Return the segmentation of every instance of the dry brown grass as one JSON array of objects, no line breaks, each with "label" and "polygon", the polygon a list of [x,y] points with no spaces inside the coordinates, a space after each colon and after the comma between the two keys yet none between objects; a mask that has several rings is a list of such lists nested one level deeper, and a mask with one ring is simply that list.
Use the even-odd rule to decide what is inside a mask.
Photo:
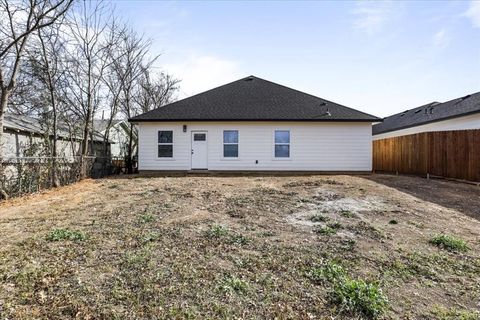
[{"label": "dry brown grass", "polygon": [[[321,319],[333,316],[340,318],[363,317],[361,313],[343,310],[331,298],[329,287],[308,278],[309,271],[330,261],[341,264],[352,278],[377,283],[390,301],[384,318],[440,318],[457,313],[475,318],[480,296],[480,222],[456,210],[430,202],[387,186],[386,182],[401,178],[380,175],[381,184],[368,177],[336,176],[300,176],[296,177],[172,177],[90,180],[41,194],[13,200],[0,205],[0,318],[96,319],[239,318]],[[434,234],[452,234],[466,241],[470,249],[466,252],[451,252],[428,243]],[[402,177],[403,181],[419,188],[431,181]],[[335,233],[317,233],[321,227],[333,228]],[[64,237],[64,230],[77,235],[82,237]],[[51,232],[61,235],[52,242]]]}]

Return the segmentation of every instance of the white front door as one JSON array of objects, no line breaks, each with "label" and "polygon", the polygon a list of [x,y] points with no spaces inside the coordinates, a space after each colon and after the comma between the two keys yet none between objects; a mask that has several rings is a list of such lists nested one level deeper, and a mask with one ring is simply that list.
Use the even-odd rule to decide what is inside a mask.
[{"label": "white front door", "polygon": [[207,141],[207,132],[203,131],[192,131],[192,140],[191,161],[191,165],[192,169],[208,169],[208,164]]}]

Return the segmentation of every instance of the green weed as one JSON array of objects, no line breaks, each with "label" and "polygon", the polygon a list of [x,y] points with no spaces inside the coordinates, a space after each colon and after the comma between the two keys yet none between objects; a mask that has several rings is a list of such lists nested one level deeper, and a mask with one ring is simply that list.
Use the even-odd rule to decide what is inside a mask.
[{"label": "green weed", "polygon": [[246,293],[247,292],[249,287],[247,282],[238,278],[234,276],[225,276],[221,282],[220,287],[221,291],[228,292],[242,293]]},{"label": "green weed", "polygon": [[341,310],[352,313],[360,314],[370,318],[376,318],[385,312],[388,306],[388,300],[380,288],[377,283],[370,283],[360,279],[351,279],[344,268],[338,264],[330,261],[319,267],[310,269],[306,274],[313,282],[323,284],[329,284],[331,287],[330,293],[332,302],[340,306]]},{"label": "green weed", "polygon": [[463,310],[455,308],[447,308],[440,306],[436,306],[431,310],[431,314],[437,319],[442,320],[480,320],[480,312],[477,311]]},{"label": "green weed", "polygon": [[319,234],[324,235],[331,235],[336,234],[337,230],[337,229],[332,228],[328,226],[323,226],[325,227],[316,228],[314,231]]},{"label": "green weed", "polygon": [[212,225],[206,232],[207,239],[208,238],[213,239],[217,239],[222,237],[228,235],[229,232],[227,228],[221,225]]},{"label": "green weed", "polygon": [[316,222],[325,222],[329,220],[329,217],[319,214],[315,214],[317,215],[314,215],[309,218],[311,220],[309,221]]},{"label": "green weed", "polygon": [[341,306],[341,308],[347,311],[355,313],[360,313],[370,318],[377,318],[386,311],[388,304],[388,300],[379,287],[378,284],[365,282],[364,280],[358,279],[352,279],[344,278],[343,281],[338,281],[334,286],[332,294],[334,301]]},{"label": "green weed", "polygon": [[469,248],[464,240],[458,238],[453,236],[442,234],[438,235],[435,235],[430,241],[430,243],[447,250],[450,251],[467,251],[470,249]]},{"label": "green weed", "polygon": [[78,242],[78,241],[82,241],[86,240],[86,235],[83,233],[79,231],[72,230],[60,228],[59,228],[52,231],[47,235],[46,239],[49,241],[59,241],[66,240]]},{"label": "green weed", "polygon": [[155,221],[155,219],[156,219],[154,215],[150,214],[145,214],[141,215],[139,219],[140,219],[141,222],[145,223],[149,223]]},{"label": "green weed", "polygon": [[339,213],[343,216],[347,218],[353,218],[355,216],[354,213],[348,210],[343,210]]}]

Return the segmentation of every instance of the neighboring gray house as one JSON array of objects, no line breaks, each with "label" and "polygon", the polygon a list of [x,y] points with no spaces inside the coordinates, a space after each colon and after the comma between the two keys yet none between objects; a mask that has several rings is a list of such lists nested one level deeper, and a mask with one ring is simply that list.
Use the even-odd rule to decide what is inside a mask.
[{"label": "neighboring gray house", "polygon": [[[1,148],[4,160],[20,157],[31,156],[36,156],[39,152],[34,152],[33,147],[44,143],[46,138],[45,134],[46,129],[38,119],[28,116],[6,113],[4,117],[4,131]],[[73,158],[80,154],[82,138],[80,132],[72,137],[68,128],[65,124],[60,124],[58,127],[57,150],[58,157]],[[103,140],[101,135],[95,133],[93,139],[93,156],[102,156],[103,152]],[[107,153],[106,157],[109,157],[110,142],[108,142]],[[48,139],[53,140],[52,135]]]},{"label": "neighboring gray house", "polygon": [[140,171],[171,170],[185,171],[198,169],[205,170],[240,171],[350,171],[363,172],[372,170],[372,123],[382,121],[379,118],[351,108],[253,76],[250,76],[156,109],[130,119],[138,128],[138,163]]},{"label": "neighboring gray house", "polygon": [[428,104],[386,117],[382,123],[375,124],[373,127],[373,139],[376,140],[424,132],[437,131],[465,130],[472,129],[480,129],[480,91],[463,97],[454,99],[443,103],[437,102],[432,102]]}]

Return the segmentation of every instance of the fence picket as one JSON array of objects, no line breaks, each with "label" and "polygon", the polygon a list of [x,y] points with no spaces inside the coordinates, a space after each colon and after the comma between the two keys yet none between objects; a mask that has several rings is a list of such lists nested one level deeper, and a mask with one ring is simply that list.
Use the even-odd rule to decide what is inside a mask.
[{"label": "fence picket", "polygon": [[428,132],[383,139],[373,141],[373,167],[374,171],[394,172],[409,174],[433,175],[465,180],[480,182],[480,129],[476,130],[467,130],[432,132]]}]

